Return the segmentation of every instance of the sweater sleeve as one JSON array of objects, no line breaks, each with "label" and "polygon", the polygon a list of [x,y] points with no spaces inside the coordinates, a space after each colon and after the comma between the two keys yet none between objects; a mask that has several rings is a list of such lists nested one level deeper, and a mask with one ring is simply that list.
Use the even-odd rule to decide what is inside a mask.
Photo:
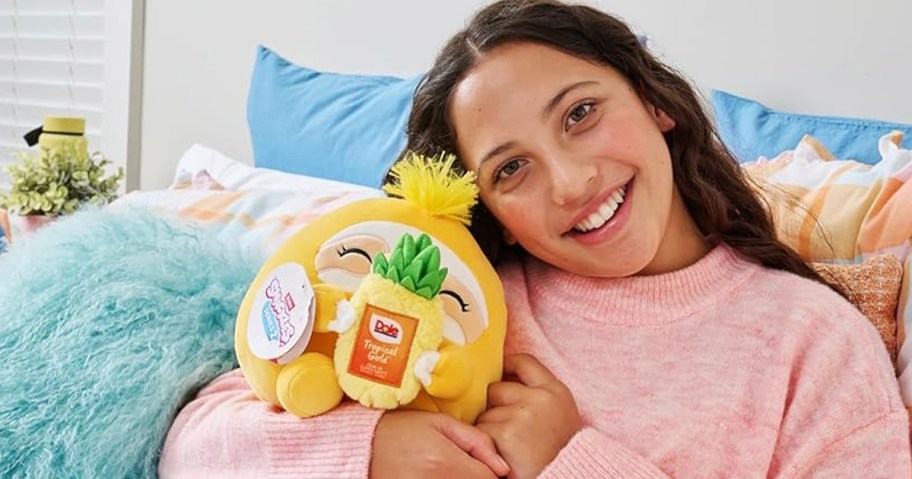
[{"label": "sweater sleeve", "polygon": [[301,419],[259,400],[248,386],[240,370],[234,370],[219,377],[202,390],[193,401],[183,408],[173,423],[166,439],[159,464],[160,478],[228,478],[243,477],[282,478],[368,477],[374,429],[383,412],[364,408],[352,402],[344,403],[329,413],[310,419]]},{"label": "sweater sleeve", "polygon": [[612,440],[602,433],[591,427],[586,427],[577,433],[552,462],[539,475],[539,479],[576,479],[584,477],[647,479],[666,479],[670,477],[647,460]]},{"label": "sweater sleeve", "polygon": [[822,308],[820,316],[831,320],[818,323],[814,317],[807,319],[817,327],[794,345],[788,397],[785,403],[777,442],[771,462],[769,476],[786,479],[800,478],[849,477],[884,478],[912,477],[912,455],[908,415],[900,397],[894,370],[879,335],[863,315],[847,305]]},{"label": "sweater sleeve", "polygon": [[783,474],[783,478],[814,478],[847,477],[890,478],[912,477],[912,468],[910,468],[909,427],[906,411],[902,410],[885,415],[826,446],[806,462],[795,465]]},{"label": "sweater sleeve", "polygon": [[[791,479],[842,477],[889,478],[912,477],[912,454],[908,414],[901,401],[894,371],[879,335],[864,316],[846,303],[822,301],[801,318],[808,326],[797,336],[784,335],[774,354],[791,366],[782,382],[786,394],[781,405],[781,417],[765,475],[772,478]],[[576,434],[539,477],[550,479],[589,477],[653,479],[670,477],[648,458],[641,455],[594,428],[587,427]],[[700,474],[699,470],[685,467],[668,473]]]}]

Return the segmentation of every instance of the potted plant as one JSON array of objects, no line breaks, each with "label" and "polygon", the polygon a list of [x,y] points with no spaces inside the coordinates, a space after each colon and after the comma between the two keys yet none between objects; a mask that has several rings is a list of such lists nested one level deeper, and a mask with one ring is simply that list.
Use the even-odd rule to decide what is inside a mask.
[{"label": "potted plant", "polygon": [[66,143],[54,149],[41,148],[36,154],[26,151],[16,153],[19,161],[6,167],[10,178],[11,190],[4,194],[0,193],[0,206],[22,217],[21,228],[24,232],[30,231],[57,217],[74,212],[84,204],[104,205],[116,198],[124,172],[122,167],[113,173],[108,173],[105,168],[111,163],[99,152],[89,153],[74,143]]}]

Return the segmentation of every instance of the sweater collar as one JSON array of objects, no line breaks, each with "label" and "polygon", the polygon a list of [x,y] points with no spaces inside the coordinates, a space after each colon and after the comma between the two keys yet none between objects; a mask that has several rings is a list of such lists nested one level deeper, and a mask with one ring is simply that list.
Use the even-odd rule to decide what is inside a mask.
[{"label": "sweater collar", "polygon": [[695,263],[683,269],[659,275],[603,279],[572,274],[528,256],[521,260],[532,309],[553,306],[568,314],[574,314],[582,318],[597,322],[632,325],[651,325],[672,322],[683,319],[704,308],[718,302],[743,283],[759,268],[739,255],[736,251],[725,245],[719,245]]}]

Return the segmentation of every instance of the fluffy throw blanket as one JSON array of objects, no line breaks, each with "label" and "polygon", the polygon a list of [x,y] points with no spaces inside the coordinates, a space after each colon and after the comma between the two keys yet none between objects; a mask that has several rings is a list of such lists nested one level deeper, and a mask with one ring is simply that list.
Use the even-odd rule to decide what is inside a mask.
[{"label": "fluffy throw blanket", "polygon": [[238,306],[261,261],[243,253],[236,247],[215,241],[213,234],[138,210],[103,210],[84,212],[62,219],[18,243],[0,261],[0,477],[57,478],[154,478],[161,446],[174,415],[200,387],[219,374],[237,366],[233,350],[233,326]]}]

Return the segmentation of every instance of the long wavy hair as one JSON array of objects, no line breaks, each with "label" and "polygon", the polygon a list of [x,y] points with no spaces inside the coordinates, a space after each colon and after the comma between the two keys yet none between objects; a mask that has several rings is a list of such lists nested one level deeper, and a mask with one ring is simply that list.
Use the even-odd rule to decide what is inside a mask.
[{"label": "long wavy hair", "polygon": [[[585,60],[612,67],[626,77],[642,100],[667,113],[675,122],[675,127],[664,136],[671,154],[674,181],[687,208],[702,233],[716,242],[723,242],[764,266],[789,272],[824,283],[843,295],[841,287],[826,282],[794,251],[777,239],[772,218],[734,157],[722,144],[695,90],[684,76],[654,57],[624,22],[592,7],[549,0],[502,0],[483,8],[474,15],[464,29],[455,34],[444,46],[416,91],[408,124],[408,150],[428,155],[459,151],[449,109],[453,92],[477,62],[493,49],[510,42],[532,42],[553,48]],[[480,203],[473,212],[472,233],[491,261],[496,264],[507,248],[503,240],[502,227]]]}]

